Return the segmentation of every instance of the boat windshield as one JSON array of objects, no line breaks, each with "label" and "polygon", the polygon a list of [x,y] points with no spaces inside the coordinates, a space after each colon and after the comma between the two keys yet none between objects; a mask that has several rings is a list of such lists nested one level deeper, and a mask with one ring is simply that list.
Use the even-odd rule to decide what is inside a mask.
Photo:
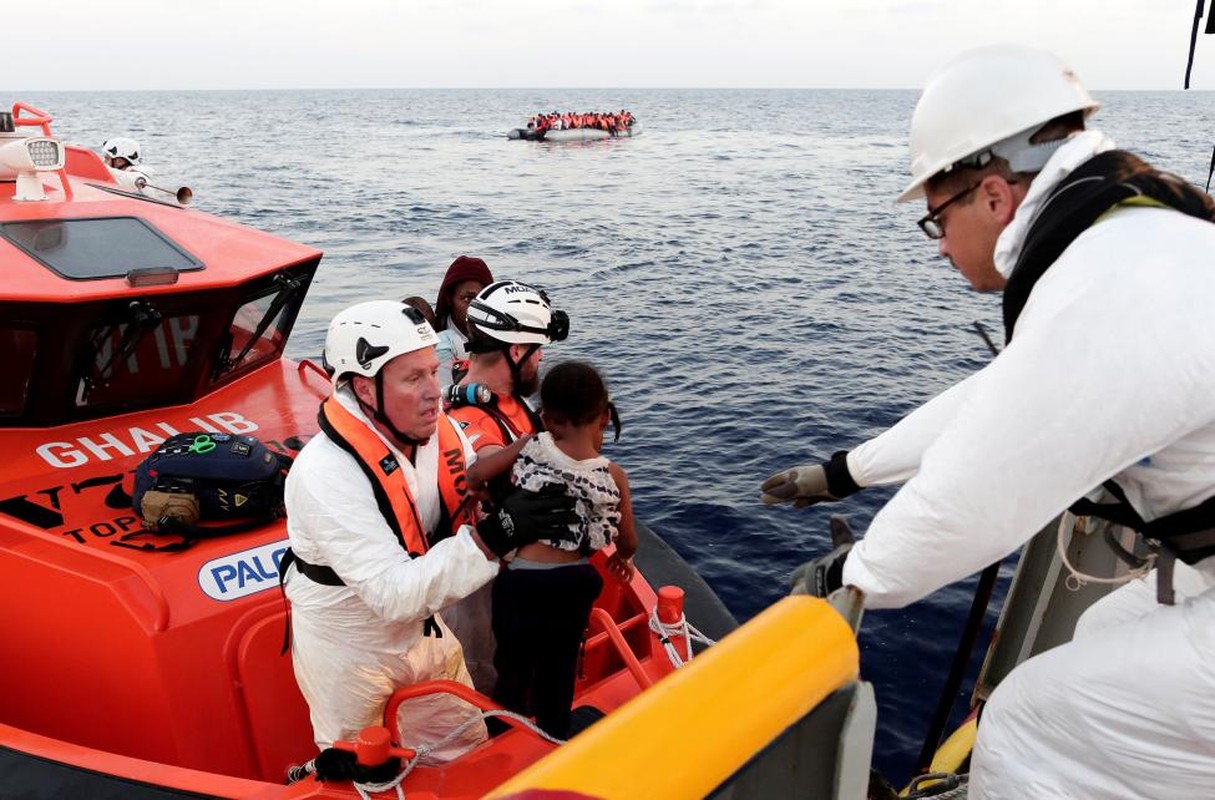
[{"label": "boat windshield", "polygon": [[217,374],[222,375],[244,366],[262,361],[281,349],[285,338],[283,320],[285,314],[298,308],[298,300],[302,298],[303,280],[290,277],[285,273],[281,273],[275,277],[273,289],[243,304],[237,311],[229,328],[228,343],[218,365]]},{"label": "boat windshield", "polygon": [[145,408],[189,403],[281,357],[318,262],[312,260],[232,286],[111,298],[68,305],[47,301],[0,301],[0,358],[6,369],[6,380],[0,386],[0,426],[50,426]]},{"label": "boat windshield", "polygon": [[0,361],[4,366],[6,377],[4,381],[0,381],[0,416],[17,416],[24,412],[28,399],[38,345],[38,335],[32,328],[3,321],[0,325]]},{"label": "boat windshield", "polygon": [[128,313],[123,320],[94,326],[84,335],[91,357],[77,384],[76,407],[144,405],[166,402],[177,397],[198,331],[200,318],[198,314],[164,315],[148,301],[135,301],[130,304]]}]

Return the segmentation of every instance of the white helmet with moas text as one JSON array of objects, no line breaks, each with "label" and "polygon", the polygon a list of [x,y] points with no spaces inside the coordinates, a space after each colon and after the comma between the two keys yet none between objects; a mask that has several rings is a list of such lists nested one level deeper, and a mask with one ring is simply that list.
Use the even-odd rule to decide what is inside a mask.
[{"label": "white helmet with moas text", "polygon": [[502,280],[485,287],[470,304],[466,318],[476,334],[470,342],[470,352],[495,348],[493,340],[502,345],[517,344],[545,345],[566,339],[569,331],[569,319],[567,313],[553,308],[546,293],[538,288],[512,280]]}]

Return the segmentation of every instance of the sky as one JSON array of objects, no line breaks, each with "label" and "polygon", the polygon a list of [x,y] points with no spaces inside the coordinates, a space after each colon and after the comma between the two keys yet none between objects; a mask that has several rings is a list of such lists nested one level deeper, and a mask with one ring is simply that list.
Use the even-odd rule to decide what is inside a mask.
[{"label": "sky", "polygon": [[[1004,40],[1054,49],[1092,89],[1180,89],[1197,0],[91,0],[4,0],[0,90],[132,90],[167,89],[671,87],[822,88],[919,88],[932,71],[960,50]],[[1215,37],[1200,35],[1192,86],[1215,90]]]}]

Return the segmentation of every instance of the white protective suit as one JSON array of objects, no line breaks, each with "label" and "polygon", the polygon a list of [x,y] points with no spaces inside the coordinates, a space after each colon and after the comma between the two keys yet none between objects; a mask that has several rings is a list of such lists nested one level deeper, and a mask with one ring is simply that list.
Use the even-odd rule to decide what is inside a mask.
[{"label": "white protective suit", "polygon": [[[848,467],[860,486],[908,481],[878,515],[844,562],[843,581],[864,590],[867,608],[903,607],[1012,553],[1059,512],[1112,476],[1147,521],[1198,504],[1215,491],[1215,226],[1166,208],[1119,206],[1077,237],[1036,284],[1020,316],[1012,342],[987,367],[930,401],[885,433],[850,452]],[[1180,798],[1215,795],[1215,556],[1189,570],[1178,564],[1176,606],[1156,605],[1153,576],[1115,592],[1086,612],[1074,640],[1019,665],[1000,685],[986,706],[973,759],[970,797]],[[1094,130],[1076,135],[1052,156],[997,242],[996,267],[1007,277],[1015,264],[1029,224],[1050,190],[1077,166],[1114,145]]]},{"label": "white protective suit", "polygon": [[[147,182],[151,181],[153,172],[151,168],[141,166],[137,167],[131,166],[124,170],[115,168],[111,166],[106,167],[117,184],[124,190],[146,195],[151,194],[146,186]],[[139,184],[141,180],[146,184],[143,188]]]},{"label": "white protective suit", "polygon": [[[355,460],[322,432],[308,442],[293,465],[285,485],[289,540],[294,553],[313,565],[332,567],[347,585],[335,587],[318,584],[294,568],[287,573],[286,590],[292,611],[293,661],[297,681],[309,706],[317,747],[324,749],[339,739],[352,739],[365,725],[380,724],[388,696],[399,687],[434,679],[452,679],[471,685],[460,645],[436,612],[488,583],[498,573],[498,562],[489,560],[465,528],[433,546],[423,557],[411,560],[378,509],[371,484]],[[476,713],[470,706],[447,695],[403,704],[398,722],[405,746],[433,743]],[[437,486],[438,436],[416,453],[416,466],[397,451],[424,528],[432,532],[439,520],[440,500]],[[477,724],[462,738],[433,753],[432,761],[450,760],[486,738],[483,724]],[[367,420],[347,386],[337,391],[341,404],[363,421]],[[423,621],[434,613],[445,635],[423,637]],[[473,450],[465,441],[465,455],[471,462]]]}]

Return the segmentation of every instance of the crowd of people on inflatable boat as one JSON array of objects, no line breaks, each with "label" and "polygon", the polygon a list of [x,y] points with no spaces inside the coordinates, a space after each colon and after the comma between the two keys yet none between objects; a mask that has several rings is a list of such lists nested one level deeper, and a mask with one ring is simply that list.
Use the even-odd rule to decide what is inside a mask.
[{"label": "crowd of people on inflatable boat", "polygon": [[[1029,47],[995,46],[964,53],[932,78],[919,100],[911,122],[912,181],[898,199],[926,203],[919,227],[977,291],[1002,291],[1008,344],[991,363],[875,438],[827,460],[783,470],[762,483],[762,501],[803,507],[844,498],[869,485],[906,483],[874,519],[863,539],[811,560],[794,574],[793,591],[824,596],[851,585],[876,609],[905,606],[1012,553],[1077,498],[1141,531],[1159,567],[1157,587],[1135,580],[1089,608],[1071,640],[1017,665],[987,700],[971,764],[970,797],[1201,797],[1215,785],[1215,639],[1206,634],[1215,615],[1215,333],[1209,314],[1215,302],[1215,203],[1185,182],[1158,171],[1085,124],[1099,106],[1058,57]],[[377,721],[389,694],[399,687],[439,676],[482,687],[558,735],[567,733],[571,659],[599,579],[575,556],[616,541],[615,573],[627,577],[632,546],[627,480],[598,454],[614,412],[599,374],[586,364],[551,370],[541,390],[542,412],[532,409],[543,348],[567,338],[568,318],[534,285],[493,279],[484,261],[461,256],[443,279],[432,324],[411,302],[375,301],[351,306],[332,319],[324,349],[334,388],[321,410],[322,432],[302,450],[286,482],[291,559],[282,566],[293,614],[295,668],[321,749]],[[446,696],[404,718],[402,727],[437,740],[476,712]],[[595,472],[586,495],[574,499],[550,468],[571,459]],[[558,630],[562,652],[541,669],[534,644],[540,618]],[[484,726],[470,725],[463,739],[428,753],[448,758],[486,737]],[[531,125],[577,124],[574,114],[538,116]],[[456,371],[452,390],[441,389],[448,353]],[[463,500],[464,485],[479,486],[480,510]]]},{"label": "crowd of people on inflatable boat", "polygon": [[[569,319],[535,286],[511,280],[494,281],[484,260],[461,255],[451,265],[437,295],[438,317],[421,297],[358,303],[332,318],[323,355],[335,389],[320,411],[321,432],[304,447],[287,476],[286,495],[290,551],[281,568],[292,613],[293,667],[311,714],[315,742],[323,755],[293,772],[295,779],[338,762],[350,769],[349,757],[330,746],[379,721],[393,690],[426,680],[449,679],[475,687],[511,711],[534,716],[539,729],[560,740],[569,736],[578,655],[592,606],[604,583],[588,556],[614,543],[606,568],[616,580],[630,581],[636,541],[626,474],[601,454],[606,426],[620,422],[601,374],[587,362],[558,363],[539,381],[544,347],[568,337]],[[402,704],[399,725],[432,763],[455,758],[488,737],[478,710],[454,696],[442,694]],[[527,399],[538,391],[543,405],[538,413]]]},{"label": "crowd of people on inflatable boat", "polygon": [[579,113],[563,112],[539,113],[528,119],[526,128],[529,132],[534,131],[538,133],[550,130],[561,130],[583,128],[592,128],[606,131],[613,135],[618,135],[627,131],[635,121],[634,114],[622,108],[619,112],[599,112]]}]

